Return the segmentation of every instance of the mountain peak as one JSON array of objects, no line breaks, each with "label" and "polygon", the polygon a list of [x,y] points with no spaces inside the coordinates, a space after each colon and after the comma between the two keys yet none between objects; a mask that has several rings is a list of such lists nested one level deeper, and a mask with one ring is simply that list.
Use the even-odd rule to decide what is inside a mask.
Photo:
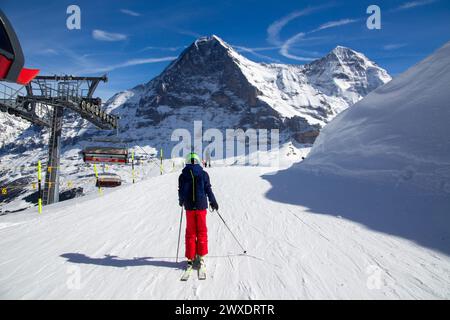
[{"label": "mountain peak", "polygon": [[334,55],[341,58],[345,58],[357,56],[363,56],[363,55],[350,48],[338,45],[328,54],[330,55]]},{"label": "mountain peak", "polygon": [[213,34],[209,36],[203,36],[194,41],[189,48],[190,49],[194,48],[195,50],[199,50],[201,46],[202,47],[209,49],[219,48],[220,49],[225,49],[225,51],[234,51],[234,49],[222,39],[218,36],[214,34]]},{"label": "mountain peak", "polygon": [[[332,95],[337,92],[346,97],[350,97],[350,101],[354,103],[362,97],[378,87],[391,80],[391,78],[387,71],[380,67],[363,54],[347,47],[341,46],[337,46],[323,58],[316,60],[305,66],[310,79],[320,84],[321,90],[328,95]],[[355,91],[346,89],[353,86]],[[356,97],[353,95],[356,91],[358,94]],[[344,81],[347,84],[343,85]]]},{"label": "mountain peak", "polygon": [[195,42],[217,42],[224,43],[224,41],[218,36],[214,34],[207,36],[202,36],[198,38]]},{"label": "mountain peak", "polygon": [[344,46],[338,45],[331,51],[335,52],[348,51],[354,52],[355,51],[350,48]]},{"label": "mountain peak", "polygon": [[219,37],[213,34],[213,35],[200,37],[188,46],[172,64],[166,69],[164,73],[175,70],[175,72],[186,71],[207,75],[209,73],[222,69],[224,64],[228,65],[236,59],[241,59],[241,56],[228,44]]},{"label": "mountain peak", "polygon": [[386,79],[390,80],[390,78],[387,74],[385,70],[378,67],[376,63],[372,61],[364,54],[347,47],[342,46],[338,45],[323,58],[318,61],[328,61],[335,65],[348,66],[359,66],[365,69],[368,68],[377,68],[385,74]]}]

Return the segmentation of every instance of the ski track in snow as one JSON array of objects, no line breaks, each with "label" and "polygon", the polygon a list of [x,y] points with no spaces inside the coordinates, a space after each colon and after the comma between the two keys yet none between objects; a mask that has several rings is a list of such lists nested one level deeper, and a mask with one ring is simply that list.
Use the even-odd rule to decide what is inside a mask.
[{"label": "ski track in snow", "polygon": [[[315,214],[305,207],[275,202],[265,197],[271,183],[261,177],[261,169],[250,167],[223,167],[209,169],[213,188],[220,205],[220,213],[249,253],[245,256],[216,213],[208,213],[209,243],[209,255],[207,259],[207,280],[199,281],[195,270],[187,282],[180,282],[183,264],[175,260],[180,210],[177,200],[177,173],[168,174],[105,192],[102,196],[92,195],[46,207],[40,216],[35,209],[0,217],[0,299],[283,299],[385,299],[450,298],[450,258],[444,254],[420,246],[408,240],[374,231],[354,222],[337,217]],[[382,270],[379,289],[369,289],[370,268]],[[184,254],[184,217],[180,254]],[[80,287],[73,286],[79,274]]]}]

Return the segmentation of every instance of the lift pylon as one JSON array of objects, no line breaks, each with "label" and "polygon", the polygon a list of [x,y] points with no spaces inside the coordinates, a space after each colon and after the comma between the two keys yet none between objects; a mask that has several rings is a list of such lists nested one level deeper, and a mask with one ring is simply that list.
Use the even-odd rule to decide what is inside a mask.
[{"label": "lift pylon", "polygon": [[101,108],[101,99],[93,97],[95,90],[100,82],[107,82],[107,76],[95,77],[84,77],[66,75],[62,76],[38,76],[25,86],[18,89],[0,83],[0,110],[27,120],[37,125],[49,128],[48,155],[48,161],[43,198],[44,205],[59,202],[59,184],[61,140],[64,109],[68,108],[101,129],[112,130],[118,128],[118,117],[108,113]]},{"label": "lift pylon", "polygon": [[69,108],[101,129],[118,129],[118,117],[108,113],[101,108],[101,98],[93,98],[94,92],[100,82],[107,82],[107,76],[97,77],[82,77],[69,75],[57,76],[37,76],[40,70],[23,68],[25,60],[19,40],[11,24],[4,14],[0,9],[0,81],[13,83],[9,86],[0,82],[0,111],[22,118],[36,125],[49,128],[50,132],[48,151],[48,162],[43,199],[45,204],[50,204],[59,201],[59,182],[61,139],[64,109]]}]

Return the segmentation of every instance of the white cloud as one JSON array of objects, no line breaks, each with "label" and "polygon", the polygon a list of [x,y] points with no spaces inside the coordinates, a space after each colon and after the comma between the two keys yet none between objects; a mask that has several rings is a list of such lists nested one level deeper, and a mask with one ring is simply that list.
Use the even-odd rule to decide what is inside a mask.
[{"label": "white cloud", "polygon": [[[267,29],[267,41],[271,44],[279,46],[279,52],[282,56],[299,61],[309,61],[314,60],[314,58],[295,55],[289,52],[293,45],[301,40],[306,41],[305,35],[322,30],[345,25],[359,21],[359,19],[344,19],[328,22],[321,25],[317,28],[311,31],[298,33],[284,42],[280,38],[281,30],[291,21],[299,17],[308,15],[318,10],[329,7],[334,6],[333,4],[323,5],[324,6],[305,8],[307,9],[292,12],[278,20],[274,21]],[[436,1],[434,0],[422,0],[425,1]],[[252,49],[254,53],[257,50]]]},{"label": "white cloud", "polygon": [[47,55],[59,55],[59,52],[57,50],[50,48],[48,48],[37,52],[38,54]]},{"label": "white cloud", "polygon": [[141,52],[151,50],[172,51],[171,52],[177,51],[182,48],[185,48],[183,47],[164,47],[152,46],[148,46],[138,51]]},{"label": "white cloud", "polygon": [[231,45],[235,48],[242,48],[251,49],[251,50],[256,52],[265,51],[269,51],[276,50],[280,48],[280,46],[261,47],[256,47],[250,48],[242,46],[236,45]]},{"label": "white cloud", "polygon": [[141,16],[141,14],[137,12],[127,9],[121,9],[120,11],[125,14],[128,15],[138,17],[136,16]]},{"label": "white cloud", "polygon": [[297,34],[290,38],[282,45],[280,50],[279,53],[285,57],[295,60],[300,61],[311,61],[315,59],[308,57],[303,57],[294,55],[289,52],[291,46],[300,40],[304,38],[305,34],[305,33],[302,32]]},{"label": "white cloud", "polygon": [[101,30],[96,30],[98,29],[94,30],[93,29],[92,35],[94,39],[101,41],[111,41],[109,42],[116,41],[122,41],[127,39],[127,35],[118,33],[112,33]]},{"label": "white cloud", "polygon": [[307,32],[302,32],[298,33],[283,43],[279,52],[283,56],[287,58],[299,61],[311,61],[315,59],[311,57],[298,56],[291,53],[290,52],[291,47],[296,43],[300,41],[304,41],[309,40],[304,36],[321,30],[333,28],[345,25],[359,21],[358,19],[351,19],[347,18],[335,21],[330,21],[321,25],[317,28],[311,31]]},{"label": "white cloud", "polygon": [[328,22],[321,25],[317,28],[310,32],[316,32],[322,30],[336,27],[340,26],[345,25],[359,21],[358,19],[340,19],[342,20],[332,21]]},{"label": "white cloud", "polygon": [[197,39],[198,38],[202,37],[202,35],[196,32],[188,30],[184,30],[175,28],[175,31],[180,34],[183,35],[189,36]]},{"label": "white cloud", "polygon": [[403,43],[400,43],[396,44],[388,44],[383,46],[383,49],[388,51],[393,50],[395,50],[406,46],[408,44]]},{"label": "white cloud", "polygon": [[315,11],[319,9],[319,7],[312,8],[307,8],[303,10],[299,11],[295,11],[285,16],[280,19],[275,21],[268,27],[267,32],[267,41],[272,44],[279,45],[283,44],[280,38],[280,33],[283,28],[291,21],[301,16],[304,16],[310,14]]},{"label": "white cloud", "polygon": [[280,48],[279,46],[273,47],[250,48],[248,47],[240,46],[236,45],[232,45],[232,47],[236,49],[238,51],[250,53],[255,56],[260,58],[274,62],[280,62],[280,61],[271,57],[258,53],[261,51],[266,51],[275,50]]},{"label": "white cloud", "polygon": [[123,63],[108,66],[104,67],[94,68],[86,71],[85,73],[99,73],[108,72],[121,68],[132,66],[147,64],[163,62],[175,60],[177,57],[170,56],[168,57],[155,58],[135,59],[129,60]]},{"label": "white cloud", "polygon": [[416,0],[418,1],[414,1],[406,2],[402,4],[394,10],[405,10],[413,8],[430,4],[436,2],[436,0]]}]

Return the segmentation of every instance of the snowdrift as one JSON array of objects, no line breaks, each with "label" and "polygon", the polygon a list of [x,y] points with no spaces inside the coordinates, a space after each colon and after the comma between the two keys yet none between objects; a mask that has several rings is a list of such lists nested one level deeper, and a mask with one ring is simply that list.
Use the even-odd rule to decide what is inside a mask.
[{"label": "snowdrift", "polygon": [[347,176],[363,176],[367,178],[393,182],[397,185],[402,184],[419,186],[430,191],[446,194],[450,192],[450,41],[436,52],[387,84],[375,90],[359,102],[342,113],[327,125],[320,134],[308,158],[299,166],[304,169],[311,169]]},{"label": "snowdrift", "polygon": [[376,231],[408,239],[418,244],[449,255],[450,251],[450,127],[450,42],[435,53],[345,111],[328,124],[320,134],[306,160],[276,174],[263,177],[271,183],[271,188],[265,195],[271,200],[289,205],[306,207],[310,213],[343,218],[356,222]]}]

